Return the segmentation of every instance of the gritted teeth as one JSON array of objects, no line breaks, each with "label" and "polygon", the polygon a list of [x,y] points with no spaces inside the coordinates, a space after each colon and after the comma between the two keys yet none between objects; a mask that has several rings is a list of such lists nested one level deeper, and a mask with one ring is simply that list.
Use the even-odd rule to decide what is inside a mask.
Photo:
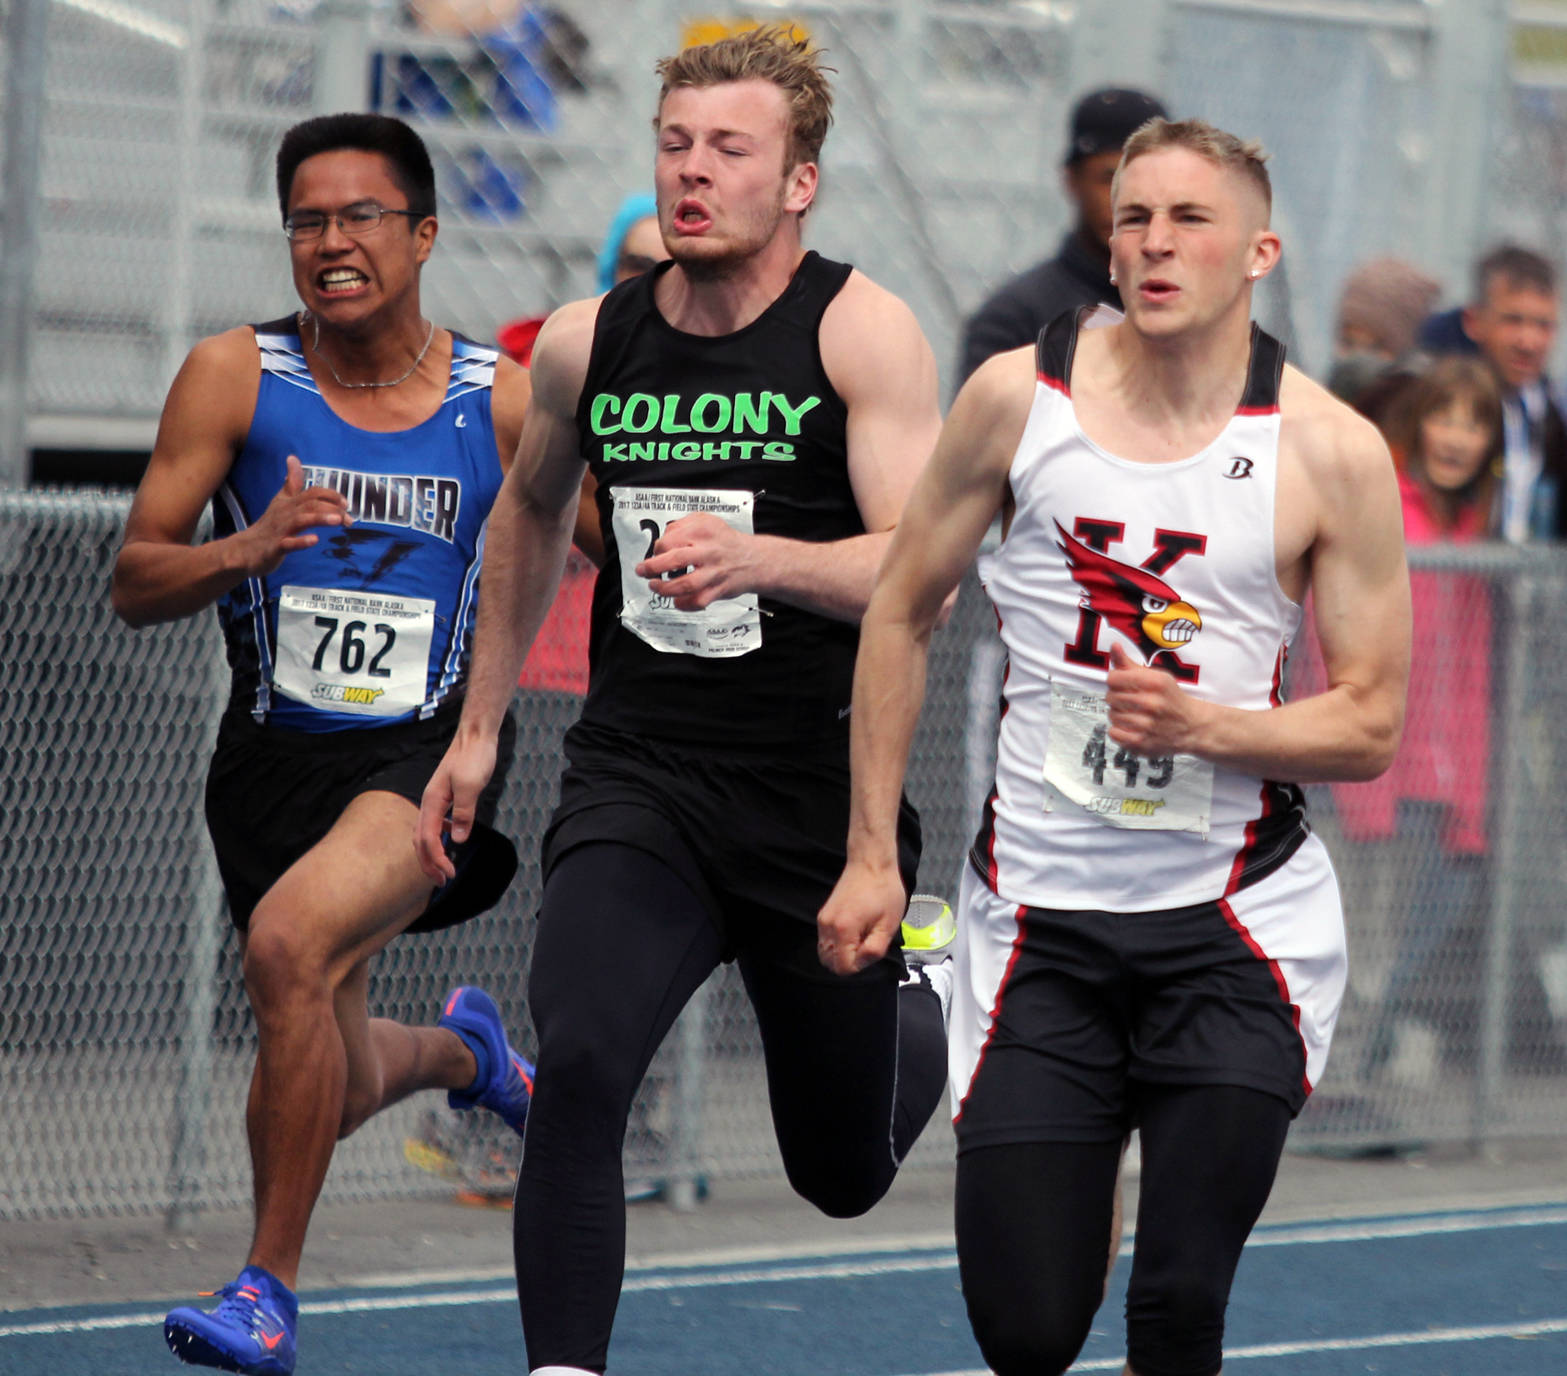
[{"label": "gritted teeth", "polygon": [[363,272],[350,268],[336,268],[327,270],[320,274],[318,280],[322,288],[326,290],[343,289],[360,285],[368,280]]},{"label": "gritted teeth", "polygon": [[1164,637],[1168,642],[1182,643],[1191,642],[1199,628],[1192,621],[1183,618],[1174,621],[1164,628]]}]

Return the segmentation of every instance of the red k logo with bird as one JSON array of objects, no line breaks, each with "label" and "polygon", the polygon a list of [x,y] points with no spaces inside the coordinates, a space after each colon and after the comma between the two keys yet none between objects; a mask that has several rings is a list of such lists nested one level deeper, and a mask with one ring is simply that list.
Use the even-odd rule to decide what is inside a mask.
[{"label": "red k logo with bird", "polygon": [[1148,664],[1186,648],[1202,628],[1201,612],[1147,567],[1137,567],[1114,559],[1069,534],[1057,520],[1058,545],[1067,558],[1072,576],[1082,590],[1081,608],[1113,626],[1137,646]]}]

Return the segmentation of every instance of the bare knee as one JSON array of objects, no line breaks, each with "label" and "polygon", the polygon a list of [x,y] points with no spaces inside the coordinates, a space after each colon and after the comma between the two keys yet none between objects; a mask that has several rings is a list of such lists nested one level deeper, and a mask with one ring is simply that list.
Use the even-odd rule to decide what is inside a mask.
[{"label": "bare knee", "polygon": [[330,998],[330,985],[321,955],[314,942],[293,923],[274,918],[258,907],[247,935],[243,958],[243,976],[249,1000],[260,1024],[286,1015],[291,1008],[312,1001]]}]

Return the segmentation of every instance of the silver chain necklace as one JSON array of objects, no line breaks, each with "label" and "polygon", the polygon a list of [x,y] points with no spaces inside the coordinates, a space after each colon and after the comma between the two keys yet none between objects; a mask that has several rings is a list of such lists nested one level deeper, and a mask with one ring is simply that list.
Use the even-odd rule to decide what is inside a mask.
[{"label": "silver chain necklace", "polygon": [[435,327],[432,319],[423,345],[409,369],[396,379],[386,381],[346,382],[337,373],[330,359],[320,348],[320,337],[319,318],[309,315],[314,328],[313,349],[326,365],[332,377],[339,387],[346,389],[370,389],[394,387],[404,382],[413,375],[423,361],[431,346]]}]

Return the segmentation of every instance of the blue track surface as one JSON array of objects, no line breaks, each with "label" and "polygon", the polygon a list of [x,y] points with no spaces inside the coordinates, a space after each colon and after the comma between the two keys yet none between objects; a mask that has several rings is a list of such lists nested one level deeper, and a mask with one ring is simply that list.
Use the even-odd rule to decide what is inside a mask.
[{"label": "blue track surface", "polygon": [[[1254,1234],[1232,1295],[1226,1349],[1227,1373],[1288,1371],[1293,1376],[1530,1376],[1567,1371],[1567,1206],[1262,1228]],[[966,1322],[950,1250],[869,1253],[630,1272],[620,1308],[610,1370],[645,1376],[930,1376],[983,1370]],[[305,1294],[299,1374],[518,1376],[524,1361],[514,1296],[508,1280]],[[160,1312],[140,1305],[0,1313],[0,1372],[7,1376],[133,1376],[179,1369],[162,1344]],[[1128,1263],[1123,1255],[1111,1296],[1074,1371],[1120,1371],[1122,1346],[1119,1299]]]}]

